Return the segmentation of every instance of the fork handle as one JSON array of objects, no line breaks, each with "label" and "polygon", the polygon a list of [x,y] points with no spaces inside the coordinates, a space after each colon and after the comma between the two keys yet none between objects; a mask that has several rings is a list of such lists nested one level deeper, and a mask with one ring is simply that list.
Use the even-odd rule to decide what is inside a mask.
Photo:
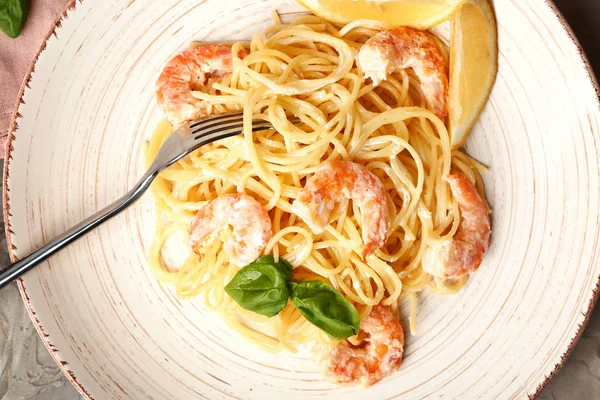
[{"label": "fork handle", "polygon": [[10,265],[0,273],[0,290],[5,286],[57,252],[78,239],[90,231],[116,215],[128,207],[140,198],[143,193],[147,190],[151,183],[158,174],[157,170],[155,171],[148,171],[140,181],[125,195],[106,207],[99,211],[55,238],[45,245],[24,258]]}]

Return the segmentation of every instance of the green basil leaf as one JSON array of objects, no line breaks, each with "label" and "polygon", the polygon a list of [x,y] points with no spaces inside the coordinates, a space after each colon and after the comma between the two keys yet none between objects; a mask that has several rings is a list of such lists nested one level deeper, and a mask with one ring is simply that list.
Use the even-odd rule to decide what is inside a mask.
[{"label": "green basil leaf", "polygon": [[235,300],[242,308],[270,317],[277,315],[287,304],[289,296],[288,284],[291,280],[292,274],[292,265],[281,257],[277,263],[272,256],[263,256],[247,266],[241,269],[225,287],[225,292]]},{"label": "green basil leaf", "polygon": [[30,6],[30,0],[0,0],[0,29],[8,36],[12,38],[17,38],[20,34],[28,14]]},{"label": "green basil leaf", "polygon": [[321,329],[334,339],[341,340],[357,334],[359,332],[360,320],[359,314],[355,307],[338,291],[331,286],[319,280],[314,281],[290,282],[290,297],[292,302],[301,314],[309,321]]}]

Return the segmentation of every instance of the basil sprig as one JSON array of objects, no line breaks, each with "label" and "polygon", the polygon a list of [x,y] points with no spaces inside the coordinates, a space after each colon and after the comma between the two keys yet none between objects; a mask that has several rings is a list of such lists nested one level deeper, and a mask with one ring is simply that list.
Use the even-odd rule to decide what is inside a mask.
[{"label": "basil sprig", "polygon": [[263,256],[247,266],[241,269],[225,287],[226,293],[230,296],[243,308],[265,316],[270,317],[277,315],[287,304],[289,296],[288,282],[291,280],[292,270],[291,264],[285,260],[280,258],[277,263],[272,256]]},{"label": "basil sprig", "polygon": [[30,6],[30,0],[0,0],[0,30],[2,31],[11,38],[17,38],[20,34],[28,14]]},{"label": "basil sprig", "polygon": [[290,282],[291,301],[301,314],[309,321],[321,329],[332,338],[342,340],[359,333],[360,318],[359,314],[355,307],[338,291],[331,286],[319,280],[314,281]]},{"label": "basil sprig", "polygon": [[339,340],[345,339],[358,333],[360,324],[360,318],[357,310],[341,293],[329,285],[319,280],[298,282],[292,279],[292,265],[281,257],[277,263],[272,256],[263,256],[240,270],[226,286],[225,291],[243,308],[270,317],[277,315],[286,305],[289,297],[297,309],[307,320],[321,329],[332,338]]}]

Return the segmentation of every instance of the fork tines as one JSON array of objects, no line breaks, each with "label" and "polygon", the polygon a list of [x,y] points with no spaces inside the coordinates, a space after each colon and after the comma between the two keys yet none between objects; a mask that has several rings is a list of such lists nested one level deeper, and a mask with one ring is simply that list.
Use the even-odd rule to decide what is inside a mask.
[{"label": "fork tines", "polygon": [[[194,137],[194,140],[205,139],[217,140],[241,133],[243,129],[243,112],[236,112],[230,113],[214,115],[201,120],[192,122],[189,126],[191,133]],[[254,119],[252,122],[252,130],[255,131],[273,128],[267,120]]]}]

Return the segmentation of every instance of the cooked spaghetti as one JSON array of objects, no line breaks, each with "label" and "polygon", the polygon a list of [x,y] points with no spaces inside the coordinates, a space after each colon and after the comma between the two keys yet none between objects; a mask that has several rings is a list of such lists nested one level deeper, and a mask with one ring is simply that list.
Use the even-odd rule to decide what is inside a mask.
[{"label": "cooked spaghetti", "polygon": [[[297,280],[318,279],[326,281],[354,304],[364,319],[378,303],[397,309],[401,296],[410,299],[410,332],[416,332],[417,294],[426,289],[439,293],[457,293],[465,283],[466,275],[457,279],[435,277],[424,271],[420,262],[429,245],[453,238],[459,229],[460,210],[445,179],[452,172],[462,173],[484,195],[479,172],[483,167],[461,151],[452,149],[445,122],[428,108],[421,81],[413,69],[397,69],[376,87],[356,62],[358,52],[366,41],[386,27],[371,22],[354,22],[340,29],[316,16],[305,16],[287,25],[275,16],[275,24],[247,43],[232,44],[233,72],[214,80],[205,90],[193,92],[194,97],[210,107],[210,113],[244,110],[244,133],[200,148],[161,174],[151,186],[157,212],[156,234],[150,251],[149,261],[153,274],[162,282],[173,285],[178,296],[184,298],[202,296],[207,306],[220,313],[226,322],[248,340],[269,351],[296,350],[297,345],[315,340],[331,340],[303,317],[291,304],[274,317],[268,318],[243,309],[224,292],[224,287],[240,269],[229,261],[222,243],[232,231],[224,230],[216,239],[194,251],[180,264],[164,261],[165,242],[180,239],[188,249],[187,233],[194,214],[212,200],[231,193],[245,193],[257,200],[269,214],[273,234],[263,253],[287,259],[294,267],[293,275]],[[353,201],[339,201],[322,234],[316,234],[292,211],[292,204],[307,181],[323,164],[335,160],[348,160],[366,167],[383,185],[390,220],[386,244],[364,259],[361,209]],[[147,145],[146,162],[150,163],[172,130],[172,125],[165,121],[158,126]],[[258,117],[269,120],[275,129],[251,132],[251,119]],[[362,338],[358,335],[348,340],[356,345]]]}]

